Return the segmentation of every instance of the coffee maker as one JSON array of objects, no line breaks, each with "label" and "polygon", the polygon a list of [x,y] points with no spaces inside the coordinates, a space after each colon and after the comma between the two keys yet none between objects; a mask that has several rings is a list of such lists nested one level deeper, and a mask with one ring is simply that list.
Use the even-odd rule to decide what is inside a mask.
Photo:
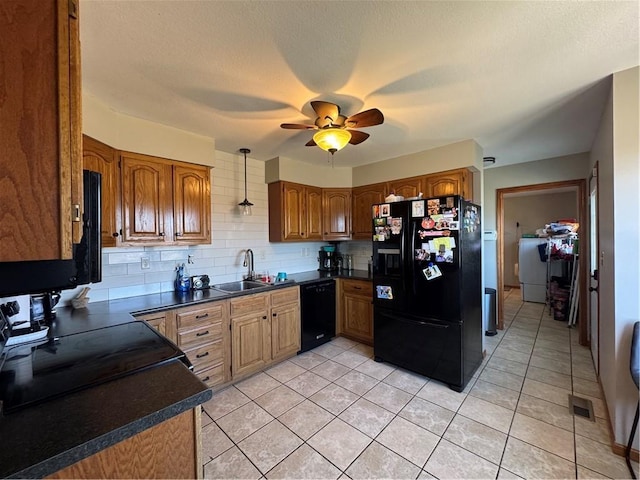
[{"label": "coffee maker", "polygon": [[318,270],[328,272],[337,271],[342,260],[339,253],[335,246],[330,245],[324,246],[319,250],[318,262],[319,260],[319,266]]}]

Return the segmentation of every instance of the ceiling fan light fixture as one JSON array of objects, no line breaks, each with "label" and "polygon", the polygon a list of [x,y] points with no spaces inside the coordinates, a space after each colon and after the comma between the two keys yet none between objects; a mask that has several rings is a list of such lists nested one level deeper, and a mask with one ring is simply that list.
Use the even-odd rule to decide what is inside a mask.
[{"label": "ceiling fan light fixture", "polygon": [[319,130],[318,132],[314,134],[313,139],[318,147],[333,154],[346,146],[351,139],[351,133],[345,129],[332,127]]}]

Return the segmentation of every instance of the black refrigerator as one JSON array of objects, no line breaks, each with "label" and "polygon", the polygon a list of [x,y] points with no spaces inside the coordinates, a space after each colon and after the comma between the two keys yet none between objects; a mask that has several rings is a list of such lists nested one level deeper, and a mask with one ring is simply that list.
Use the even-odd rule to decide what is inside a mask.
[{"label": "black refrigerator", "polygon": [[388,362],[443,382],[456,391],[463,390],[482,360],[482,304],[480,207],[456,195],[372,205],[373,245],[374,349],[375,360]]}]

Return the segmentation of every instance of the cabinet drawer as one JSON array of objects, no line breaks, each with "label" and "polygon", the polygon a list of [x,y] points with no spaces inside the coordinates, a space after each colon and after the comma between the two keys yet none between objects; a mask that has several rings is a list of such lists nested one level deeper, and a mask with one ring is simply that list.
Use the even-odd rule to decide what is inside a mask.
[{"label": "cabinet drawer", "polygon": [[362,281],[347,280],[343,280],[343,284],[342,289],[344,294],[362,295],[363,296],[372,297],[372,285],[370,282]]},{"label": "cabinet drawer", "polygon": [[206,368],[195,373],[198,378],[209,387],[212,387],[219,384],[224,382],[225,378],[224,365],[225,364],[221,363],[211,367]]},{"label": "cabinet drawer", "polygon": [[207,304],[198,308],[179,309],[176,312],[177,329],[181,329],[187,327],[196,326],[201,324],[223,319],[225,315],[226,306],[226,302],[214,302],[216,303]]},{"label": "cabinet drawer", "polygon": [[195,329],[183,330],[178,330],[178,346],[183,349],[186,349],[207,343],[219,339],[222,335],[222,322],[220,321],[214,323],[203,325]]},{"label": "cabinet drawer", "polygon": [[271,293],[271,305],[272,307],[295,302],[299,301],[299,289],[297,286],[292,288],[287,288]]},{"label": "cabinet drawer", "polygon": [[202,370],[218,363],[222,363],[224,356],[224,351],[222,342],[222,338],[215,341],[201,346],[185,352],[186,356],[192,364],[195,372]]},{"label": "cabinet drawer", "polygon": [[249,295],[230,300],[230,310],[232,318],[252,313],[266,311],[269,307],[269,294],[258,294],[256,295]]}]

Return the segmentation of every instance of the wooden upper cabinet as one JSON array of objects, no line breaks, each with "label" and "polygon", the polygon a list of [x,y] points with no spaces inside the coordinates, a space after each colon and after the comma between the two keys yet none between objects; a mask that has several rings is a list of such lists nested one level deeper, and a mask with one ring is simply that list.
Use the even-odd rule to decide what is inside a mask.
[{"label": "wooden upper cabinet", "polygon": [[122,199],[122,243],[158,245],[165,244],[205,244],[210,243],[211,234],[210,230],[211,206],[209,167],[184,163],[166,159],[128,152],[120,152]]},{"label": "wooden upper cabinet", "polygon": [[145,155],[123,152],[120,154],[122,175],[122,198],[123,242],[147,243],[148,242],[156,244],[166,242],[170,242],[173,237],[173,231],[171,205],[171,164]]},{"label": "wooden upper cabinet", "polygon": [[472,188],[473,176],[471,172],[466,169],[458,169],[429,175],[425,177],[426,185],[425,197],[438,197],[448,195],[453,195],[457,194],[468,200],[473,200]]},{"label": "wooden upper cabinet", "polygon": [[269,240],[273,242],[285,241],[322,240],[322,188],[283,181],[270,183],[268,187],[269,195]]},{"label": "wooden upper cabinet", "polygon": [[351,238],[351,188],[336,188],[334,189],[322,189],[323,200],[322,204],[323,224],[323,240],[347,240]]},{"label": "wooden upper cabinet", "polygon": [[94,171],[102,174],[101,197],[101,234],[103,247],[113,247],[119,244],[120,227],[121,223],[120,214],[120,183],[117,151],[113,148],[90,137],[83,135],[83,169]]},{"label": "wooden upper cabinet", "polygon": [[320,187],[306,186],[305,191],[306,224],[305,238],[308,240],[322,240],[323,233],[322,198],[322,190]]},{"label": "wooden upper cabinet", "polygon": [[372,237],[372,210],[371,208],[373,204],[383,203],[387,186],[386,182],[378,184],[368,185],[353,188],[352,193],[352,239],[357,240],[370,240]]},{"label": "wooden upper cabinet", "polygon": [[173,165],[174,225],[174,235],[176,243],[187,244],[210,243],[211,237],[209,224],[210,220],[211,202],[209,172],[209,168],[195,165]]},{"label": "wooden upper cabinet", "polygon": [[387,194],[393,193],[396,195],[403,196],[405,199],[418,196],[422,192],[423,194],[425,189],[424,182],[424,177],[420,176],[421,177],[414,177],[391,181],[388,182]]},{"label": "wooden upper cabinet", "polygon": [[82,233],[81,216],[82,194],[81,149],[80,61],[77,0],[16,0],[3,3],[0,18],[0,57],[4,66],[0,80],[0,146],[2,150],[0,188],[0,204],[2,208],[2,221],[0,225],[0,262],[72,258],[73,243],[80,242]]}]

